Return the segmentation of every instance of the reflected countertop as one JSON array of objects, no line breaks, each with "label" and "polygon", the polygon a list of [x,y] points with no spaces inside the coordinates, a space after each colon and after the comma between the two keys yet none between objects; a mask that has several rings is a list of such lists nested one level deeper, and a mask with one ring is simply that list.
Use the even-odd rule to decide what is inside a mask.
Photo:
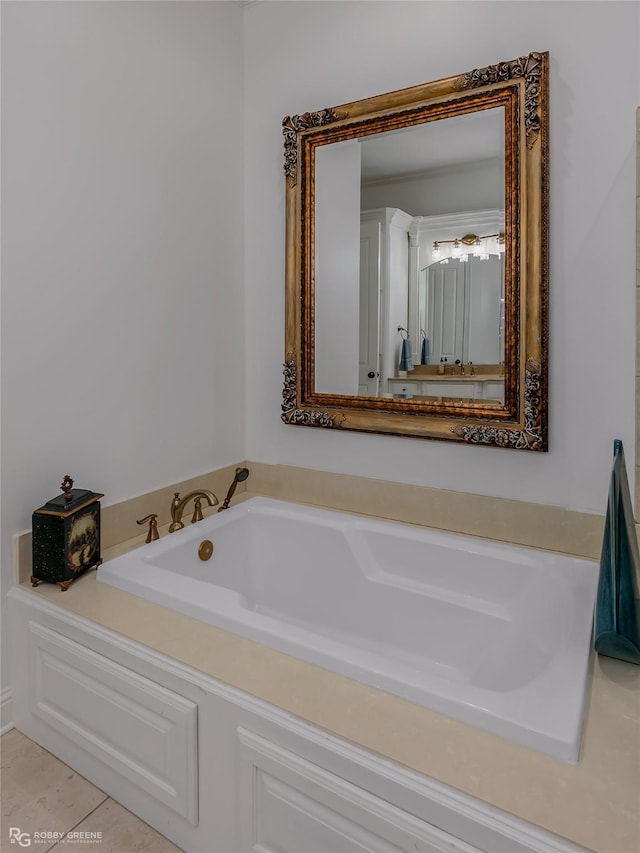
[{"label": "reflected countertop", "polygon": [[422,382],[447,382],[451,381],[478,382],[490,381],[503,382],[504,376],[493,374],[481,374],[469,375],[471,374],[460,375],[459,373],[453,374],[448,373],[443,375],[422,373],[416,373],[408,372],[406,377],[393,376],[389,377],[389,381],[400,382],[413,382],[417,381]]}]

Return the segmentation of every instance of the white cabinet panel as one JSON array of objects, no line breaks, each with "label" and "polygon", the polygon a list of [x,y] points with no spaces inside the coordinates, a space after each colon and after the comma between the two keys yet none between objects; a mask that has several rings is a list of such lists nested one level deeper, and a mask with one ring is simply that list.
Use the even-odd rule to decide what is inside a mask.
[{"label": "white cabinet panel", "polygon": [[240,816],[242,851],[259,851],[266,853],[399,853],[406,850],[415,853],[479,853],[477,849],[406,812],[394,805],[281,747],[241,727],[237,734],[241,745],[240,785],[244,796]]},{"label": "white cabinet panel", "polygon": [[403,393],[434,397],[448,397],[458,399],[496,400],[504,403],[504,379],[498,378],[494,380],[479,380],[471,378],[431,379],[416,379],[412,376],[410,381],[396,378],[389,378],[389,389],[394,394]]},{"label": "white cabinet panel", "polygon": [[44,626],[31,622],[29,626],[29,648],[32,676],[31,710],[41,720],[194,825],[198,822],[197,793],[197,705],[173,692]]},{"label": "white cabinet panel", "polygon": [[452,397],[468,399],[477,396],[476,392],[475,383],[458,380],[453,380],[449,382],[442,381],[426,382],[420,382],[421,394],[445,397]]},{"label": "white cabinet panel", "polygon": [[392,381],[389,381],[389,386],[390,390],[394,395],[403,394],[415,394],[419,393],[419,383],[415,382],[408,382],[401,380],[396,380]]},{"label": "white cabinet panel", "polygon": [[494,381],[488,381],[484,383],[484,397],[487,399],[495,399],[504,402],[504,380],[498,380]]}]

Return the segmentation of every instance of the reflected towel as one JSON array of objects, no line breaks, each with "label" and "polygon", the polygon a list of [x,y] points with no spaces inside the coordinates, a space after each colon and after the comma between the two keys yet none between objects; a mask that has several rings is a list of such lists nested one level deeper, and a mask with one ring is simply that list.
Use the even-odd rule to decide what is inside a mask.
[{"label": "reflected towel", "polygon": [[429,339],[425,336],[422,341],[421,356],[421,361],[419,362],[423,365],[426,365],[430,363],[430,343]]},{"label": "reflected towel", "polygon": [[413,369],[412,344],[410,338],[403,339],[401,350],[399,366],[399,371],[409,371]]},{"label": "reflected towel", "polygon": [[598,653],[640,665],[640,602],[638,598],[637,569],[640,563],[632,506],[621,440],[614,440],[614,463],[611,477],[600,565],[600,573],[596,607],[594,647]]}]

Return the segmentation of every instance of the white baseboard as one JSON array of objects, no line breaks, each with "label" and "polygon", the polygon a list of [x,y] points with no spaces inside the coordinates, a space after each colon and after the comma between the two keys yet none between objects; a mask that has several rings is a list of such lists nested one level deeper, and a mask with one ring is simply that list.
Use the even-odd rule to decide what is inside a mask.
[{"label": "white baseboard", "polygon": [[14,728],[13,715],[13,696],[11,688],[5,688],[0,694],[0,735],[2,735]]}]

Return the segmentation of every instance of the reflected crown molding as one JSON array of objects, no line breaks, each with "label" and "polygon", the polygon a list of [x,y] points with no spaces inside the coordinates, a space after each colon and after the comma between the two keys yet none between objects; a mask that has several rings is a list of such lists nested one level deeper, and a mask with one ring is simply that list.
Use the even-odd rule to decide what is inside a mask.
[{"label": "reflected crown molding", "polygon": [[434,168],[399,173],[388,176],[372,177],[362,177],[362,187],[371,187],[397,183],[401,181],[418,180],[426,178],[443,177],[453,174],[457,175],[472,174],[482,167],[503,165],[501,158],[485,158],[457,164],[441,166]]}]

